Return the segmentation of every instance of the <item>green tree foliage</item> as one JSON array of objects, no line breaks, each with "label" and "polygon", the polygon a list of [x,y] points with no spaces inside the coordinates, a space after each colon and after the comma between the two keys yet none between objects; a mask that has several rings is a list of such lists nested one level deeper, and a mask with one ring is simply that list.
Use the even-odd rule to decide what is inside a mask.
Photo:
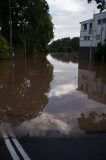
[{"label": "green tree foliage", "polygon": [[5,38],[1,35],[0,36],[0,59],[8,59],[9,57],[9,49],[8,44]]},{"label": "green tree foliage", "polygon": [[[95,0],[97,4],[97,8],[101,10],[99,11],[103,11],[105,9],[106,5],[106,1],[104,0]],[[94,0],[88,0],[88,3],[90,3]]]},{"label": "green tree foliage", "polygon": [[79,47],[79,37],[75,37],[71,39],[69,37],[67,38],[63,38],[52,42],[49,46],[51,52],[65,52],[78,51]]},{"label": "green tree foliage", "polygon": [[[53,26],[52,19],[49,13],[49,7],[46,1],[44,0],[23,0],[25,1],[19,0],[11,0],[11,8],[12,18],[13,36],[13,42],[14,46],[20,45],[25,46],[26,43],[27,49],[28,49],[33,52],[36,51],[41,51],[41,52],[46,50],[48,43],[52,40],[53,36]],[[0,2],[0,21],[1,31],[4,37],[9,41],[9,5],[8,0],[3,0],[1,4]]]},{"label": "green tree foliage", "polygon": [[71,45],[72,51],[78,51],[79,49],[79,37],[75,37],[71,39]]}]

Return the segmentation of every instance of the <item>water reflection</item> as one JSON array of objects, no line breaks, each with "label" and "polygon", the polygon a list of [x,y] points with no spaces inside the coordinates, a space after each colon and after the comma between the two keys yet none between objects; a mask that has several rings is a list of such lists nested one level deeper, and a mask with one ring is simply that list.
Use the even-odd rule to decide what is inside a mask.
[{"label": "water reflection", "polygon": [[[101,115],[106,114],[106,94],[105,90],[106,82],[106,77],[105,73],[106,65],[98,63],[86,61],[81,59],[79,59],[79,66],[75,65],[72,63],[65,64],[61,62],[57,62],[52,59],[52,58],[48,57],[50,62],[53,64],[54,68],[54,79],[52,83],[52,88],[49,100],[49,102],[46,108],[46,112],[48,112],[54,115],[59,119],[66,123],[70,129],[71,130],[70,135],[75,134],[73,135],[78,134],[86,132],[87,134],[87,127],[89,131],[89,128],[87,124],[87,121],[85,121],[89,115],[91,113],[95,113],[100,116]],[[101,132],[106,131],[105,126],[105,121],[101,121],[103,122],[99,124],[99,128],[92,125],[91,126],[92,130],[90,129],[91,132]],[[88,118],[92,121],[92,116]],[[81,124],[82,126],[84,122],[85,126],[81,127]],[[85,118],[81,118],[83,114]],[[84,130],[84,127],[86,127],[86,130]],[[95,119],[97,119],[97,115]],[[93,127],[95,128],[93,131]]]},{"label": "water reflection", "polygon": [[87,132],[85,133],[106,132],[106,110],[102,107],[103,105],[101,104],[106,104],[106,71],[105,73],[106,68],[106,64],[102,63],[98,63],[93,61],[89,62],[90,61],[82,61],[80,58],[79,63],[78,80],[78,91],[80,91],[88,96],[88,99],[98,102],[98,106],[101,107],[99,111],[100,112],[97,112],[92,109],[88,114],[84,113],[81,113],[80,117],[78,119],[78,124],[81,130]]},{"label": "water reflection", "polygon": [[69,62],[78,63],[78,59],[75,55],[74,57],[71,53],[52,53],[51,56],[55,59],[62,62],[69,63]]},{"label": "water reflection", "polygon": [[50,114],[43,112],[45,113],[43,113],[39,116],[30,120],[26,121],[25,121],[20,125],[16,128],[15,127],[15,132],[18,137],[26,137],[26,135],[30,137],[39,136],[67,136],[70,134],[71,130],[69,125],[60,119],[56,118],[54,115]]},{"label": "water reflection", "polygon": [[35,57],[37,58],[28,58],[26,66],[23,59],[14,60],[14,62],[8,61],[10,62],[0,62],[0,121],[3,122],[7,123],[16,124],[14,125],[21,123],[21,122],[29,119],[35,117],[41,113],[45,106],[48,102],[48,97],[45,95],[49,92],[50,88],[50,82],[52,81],[53,77],[53,68],[51,64],[46,60],[48,59],[41,58]]},{"label": "water reflection", "polygon": [[78,82],[78,90],[88,95],[88,98],[102,103],[106,104],[106,71],[105,73],[106,69],[106,64],[102,63],[90,62],[86,61],[84,62],[80,60],[79,63]]},{"label": "water reflection", "polygon": [[81,113],[81,117],[78,118],[78,123],[81,130],[87,133],[98,133],[96,132],[101,133],[102,131],[102,133],[106,132],[106,113],[102,113],[100,114],[92,111],[92,112],[89,113],[87,117],[84,113]]},{"label": "water reflection", "polygon": [[[48,55],[47,59],[48,59],[53,66],[54,68],[53,72],[54,74],[54,80],[52,81],[52,85],[51,90],[48,96],[51,97],[61,97],[70,93],[76,90],[77,89],[77,85],[78,69],[78,64],[76,63],[71,63],[73,62],[67,63],[63,63],[62,61],[58,61],[53,58],[52,56]],[[65,52],[64,54],[66,54]]]},{"label": "water reflection", "polygon": [[8,62],[9,63],[0,62],[0,91],[0,120],[11,124],[15,124],[14,132],[18,135],[23,136],[43,136],[47,135],[58,136],[69,136],[88,133],[101,132],[106,132],[106,75],[105,71],[106,69],[106,65],[99,63],[84,61],[79,58],[79,64],[71,62],[69,63],[65,63],[59,60],[59,61],[49,55],[48,54],[47,59],[37,58],[29,58],[25,66],[23,59],[14,61],[14,63]]}]

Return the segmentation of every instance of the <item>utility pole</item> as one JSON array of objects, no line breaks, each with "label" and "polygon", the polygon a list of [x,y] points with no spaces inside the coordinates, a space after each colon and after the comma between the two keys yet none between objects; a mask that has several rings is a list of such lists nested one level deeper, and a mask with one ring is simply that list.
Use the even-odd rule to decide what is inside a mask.
[{"label": "utility pole", "polygon": [[11,0],[9,0],[9,16],[10,30],[10,55],[12,58],[13,54],[13,50],[12,37],[12,21],[11,8]]}]

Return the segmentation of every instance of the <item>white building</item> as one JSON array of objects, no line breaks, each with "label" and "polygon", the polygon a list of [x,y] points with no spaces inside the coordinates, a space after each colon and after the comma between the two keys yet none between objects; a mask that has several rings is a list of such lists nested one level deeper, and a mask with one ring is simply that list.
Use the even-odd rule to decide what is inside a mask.
[{"label": "white building", "polygon": [[100,12],[102,13],[95,14],[93,15],[93,19],[92,19],[85,21],[81,22],[80,25],[81,23],[80,39],[80,48],[95,48],[100,41],[103,44],[106,39],[106,12]]}]

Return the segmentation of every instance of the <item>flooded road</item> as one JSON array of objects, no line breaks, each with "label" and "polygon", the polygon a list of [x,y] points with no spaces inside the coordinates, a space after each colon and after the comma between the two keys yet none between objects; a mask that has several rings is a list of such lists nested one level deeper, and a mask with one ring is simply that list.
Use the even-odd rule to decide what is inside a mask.
[{"label": "flooded road", "polygon": [[106,64],[91,62],[70,57],[69,56],[65,57],[54,56],[48,55],[46,59],[40,57],[36,57],[31,58],[27,57],[27,61],[25,63],[24,59],[19,59],[12,61],[4,62],[0,62],[0,118],[1,126],[10,127],[12,128],[16,136],[20,137],[29,136],[29,137],[36,136],[70,136],[83,135],[87,133],[101,133],[106,132],[106,71]]}]

